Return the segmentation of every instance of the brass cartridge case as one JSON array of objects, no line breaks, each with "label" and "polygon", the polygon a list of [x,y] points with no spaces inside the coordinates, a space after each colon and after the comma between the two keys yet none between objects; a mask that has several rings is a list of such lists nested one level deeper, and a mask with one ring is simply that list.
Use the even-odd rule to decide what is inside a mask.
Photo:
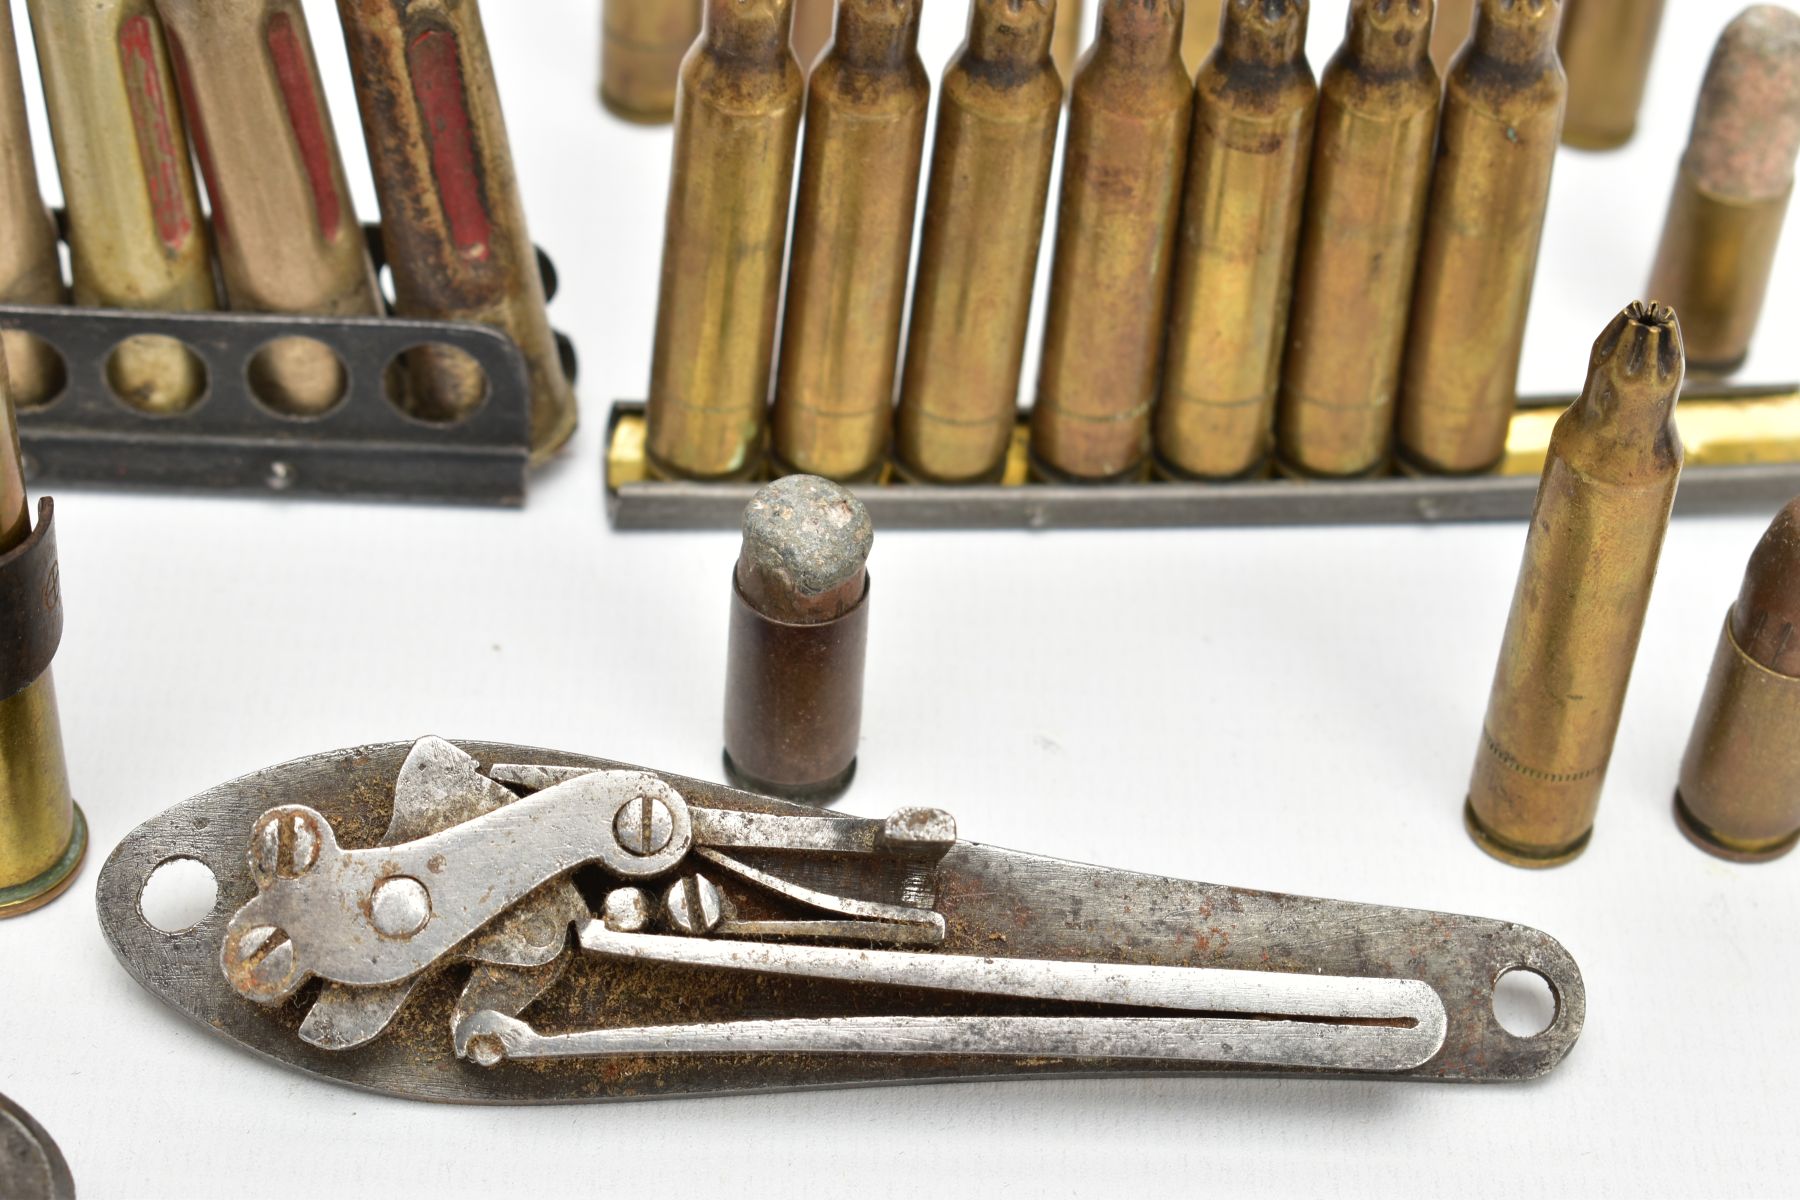
[{"label": "brass cartridge case", "polygon": [[1184,62],[1190,73],[1197,73],[1218,44],[1227,0],[1190,0],[1186,5],[1182,53]]},{"label": "brass cartridge case", "polygon": [[1155,446],[1159,471],[1177,478],[1229,480],[1260,472],[1268,461],[1319,91],[1304,54],[1309,0],[1239,0],[1227,6],[1219,46],[1198,72],[1161,395],[1155,414]]},{"label": "brass cartridge case", "polygon": [[1775,5],[1756,5],[1744,11],[1725,30],[1716,47],[1702,88],[1687,149],[1682,158],[1650,286],[1681,313],[1695,373],[1708,376],[1728,375],[1743,363],[1759,322],[1793,185],[1796,152],[1800,150],[1800,15]]},{"label": "brass cartridge case", "polygon": [[742,548],[734,573],[726,687],[724,759],[727,776],[737,786],[790,799],[820,801],[842,794],[854,776],[860,736],[868,615],[869,576],[866,565],[874,530],[864,506],[846,489],[816,476],[792,475],[761,488],[744,511]]},{"label": "brass cartridge case", "polygon": [[[399,315],[485,324],[506,332],[524,356],[531,389],[532,458],[540,462],[566,443],[577,425],[577,403],[550,324],[536,249],[528,229],[496,81],[476,0],[338,0],[382,219],[382,236]],[[451,350],[427,347],[409,352],[409,412],[428,420],[453,420],[480,405],[488,384],[475,362]]]},{"label": "brass cartridge case", "polygon": [[666,124],[672,120],[681,62],[700,33],[703,0],[603,0],[600,100],[610,112],[624,120],[647,125]]},{"label": "brass cartridge case", "polygon": [[[1052,55],[1061,80],[1072,79],[1079,62],[1087,31],[1086,0],[1052,0],[1055,5],[1052,48]],[[1031,15],[1028,8],[1023,8],[1023,15],[1028,21]]]},{"label": "brass cartridge case", "polygon": [[1615,738],[1682,464],[1683,449],[1672,415],[1685,373],[1680,331],[1672,309],[1635,303],[1609,325],[1594,346],[1587,386],[1556,425],[1538,492],[1465,808],[1467,827],[1483,850],[1516,866],[1549,867],[1574,859],[1588,844]]},{"label": "brass cartridge case", "polygon": [[1049,49],[1058,0],[977,0],[971,9],[967,39],[943,75],[894,448],[900,469],[918,479],[950,484],[993,480],[1003,470],[1015,423],[1027,334],[1064,90]]},{"label": "brass cartridge case", "polygon": [[792,35],[793,52],[803,73],[811,72],[832,40],[838,0],[793,0],[794,13]]},{"label": "brass cartridge case", "polygon": [[[0,144],[8,149],[0,158],[0,304],[57,305],[66,299],[59,258],[57,230],[41,195],[32,147],[11,8],[0,4]],[[67,374],[56,352],[41,340],[18,331],[0,332],[0,347],[10,367],[13,401],[22,410],[44,404],[61,392]]]},{"label": "brass cartridge case", "polygon": [[1056,246],[1031,440],[1034,468],[1048,477],[1104,482],[1140,475],[1149,457],[1152,407],[1157,395],[1193,94],[1180,58],[1182,0],[1102,0],[1097,39],[1074,80],[1065,152]]},{"label": "brass cartridge case", "polygon": [[804,117],[806,131],[796,202],[785,315],[773,415],[773,446],[779,468],[844,481],[862,481],[881,473],[889,440],[931,84],[917,51],[920,0],[843,0],[836,37],[812,73]]},{"label": "brass cartridge case", "polygon": [[[217,250],[229,306],[238,311],[336,316],[378,315],[381,308],[366,242],[349,193],[300,0],[158,0],[211,206]],[[336,406],[347,388],[346,368],[329,348],[314,339],[291,337],[272,341],[253,361],[250,380],[257,395],[274,410],[293,416],[318,415]]]},{"label": "brass cartridge case", "polygon": [[1777,516],[1751,557],[1737,602],[1728,614],[1681,770],[1675,810],[1678,825],[1695,845],[1719,857],[1746,862],[1768,861],[1788,853],[1800,839],[1800,718],[1800,558],[1800,500],[1794,500]]},{"label": "brass cartridge case", "polygon": [[1430,53],[1433,64],[1440,77],[1446,77],[1456,55],[1468,41],[1478,0],[1437,0],[1437,11],[1431,38]]},{"label": "brass cartridge case", "polygon": [[50,665],[61,631],[60,592],[47,500],[37,530],[32,527],[4,358],[0,358],[0,918],[17,916],[48,903],[67,889],[79,869],[87,844],[86,824],[70,790]]},{"label": "brass cartridge case", "polygon": [[1562,0],[1481,0],[1468,46],[1456,59],[1447,79],[1434,177],[1416,283],[1399,403],[1398,444],[1406,466],[1427,473],[1464,474],[1489,470],[1500,460],[1517,398],[1517,376],[1567,89],[1555,49]]},{"label": "brass cartridge case", "polygon": [[1357,477],[1385,470],[1390,456],[1395,401],[1431,175],[1441,84],[1425,48],[1432,17],[1431,0],[1352,0],[1345,43],[1324,72],[1277,419],[1277,454],[1284,469],[1298,476]]},{"label": "brass cartridge case", "polygon": [[1563,134],[1563,144],[1586,150],[1614,150],[1630,141],[1635,131],[1664,10],[1664,0],[1565,0],[1566,9],[1559,41],[1559,54],[1569,82],[1567,113]]},{"label": "brass cartridge case", "polygon": [[[84,306],[170,312],[210,310],[217,305],[208,232],[200,210],[182,113],[169,66],[163,31],[151,0],[27,0],[67,213],[75,304]],[[129,405],[151,413],[179,413],[198,401],[206,389],[205,371],[197,357],[167,338],[131,338],[115,351],[108,371],[113,390]]]},{"label": "brass cartridge case", "polygon": [[750,477],[760,471],[804,80],[788,44],[793,0],[708,0],[704,32],[683,65],[647,416],[648,454],[653,471],[664,477],[718,479]]}]

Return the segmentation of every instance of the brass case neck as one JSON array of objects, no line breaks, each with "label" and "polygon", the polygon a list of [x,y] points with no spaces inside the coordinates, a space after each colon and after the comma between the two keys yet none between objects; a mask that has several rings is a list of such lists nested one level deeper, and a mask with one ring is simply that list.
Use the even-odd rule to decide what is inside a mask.
[{"label": "brass case neck", "polygon": [[[1023,67],[1040,63],[1050,58],[1058,19],[1056,0],[977,0],[970,12],[965,46],[959,58],[966,66]],[[1060,0],[1063,8],[1075,10],[1078,22],[1079,0]],[[1061,19],[1069,20],[1066,11]]]},{"label": "brass case neck", "polygon": [[1226,5],[1217,52],[1220,58],[1237,63],[1271,69],[1290,66],[1303,55],[1309,14],[1308,0],[1232,0]]},{"label": "brass case neck", "polygon": [[837,29],[828,56],[853,69],[879,72],[905,69],[917,55],[921,7],[917,0],[844,0],[840,5]]},{"label": "brass case neck", "polygon": [[709,52],[723,57],[751,60],[779,59],[787,52],[793,24],[794,0],[707,0],[701,42]]},{"label": "brass case neck", "polygon": [[1180,0],[1103,0],[1095,45],[1088,61],[1091,68],[1104,64],[1135,70],[1179,60],[1184,10]]},{"label": "brass case neck", "polygon": [[1351,70],[1368,77],[1405,77],[1419,72],[1428,61],[1429,41],[1428,35],[1432,19],[1432,0],[1396,0],[1384,9],[1374,0],[1359,0],[1351,7],[1343,50],[1343,60]]},{"label": "brass case neck", "polygon": [[1555,66],[1557,59],[1557,46],[1563,11],[1563,0],[1481,0],[1474,22],[1470,43],[1471,59],[1480,59],[1515,70],[1544,69]]}]

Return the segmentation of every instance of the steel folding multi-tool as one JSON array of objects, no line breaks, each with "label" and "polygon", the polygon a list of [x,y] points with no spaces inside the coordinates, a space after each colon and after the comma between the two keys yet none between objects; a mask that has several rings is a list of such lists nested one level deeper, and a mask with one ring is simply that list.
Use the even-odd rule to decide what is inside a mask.
[{"label": "steel folding multi-tool", "polygon": [[[139,827],[108,859],[98,884],[101,921],[119,959],[152,992],[214,1031],[299,1069],[385,1093],[437,1101],[528,1103],[964,1078],[1185,1071],[1463,1081],[1530,1079],[1558,1064],[1580,1034],[1586,1001],[1577,965],[1552,937],[1499,921],[1265,893],[1079,865],[960,841],[951,816],[934,808],[905,808],[882,820],[851,817],[582,756],[430,738],[302,758],[206,792]],[[162,933],[143,919],[139,898],[152,872],[173,859],[199,859],[216,874],[220,896],[211,914],[183,932]],[[1534,1038],[1507,1033],[1492,1009],[1496,982],[1515,969],[1542,975],[1555,994],[1555,1019]]]}]

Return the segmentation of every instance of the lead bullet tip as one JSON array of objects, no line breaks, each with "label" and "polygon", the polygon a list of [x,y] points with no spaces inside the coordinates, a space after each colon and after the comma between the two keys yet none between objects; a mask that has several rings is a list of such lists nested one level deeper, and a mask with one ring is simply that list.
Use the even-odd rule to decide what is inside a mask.
[{"label": "lead bullet tip", "polygon": [[764,486],[754,496],[743,513],[743,544],[737,568],[738,585],[751,605],[768,617],[792,623],[814,623],[837,618],[860,602],[865,586],[866,564],[873,540],[873,524],[865,507],[851,492],[837,484],[815,476],[793,474]]},{"label": "lead bullet tip", "polygon": [[1800,677],[1800,498],[1794,499],[1777,516],[1751,555],[1732,618],[1733,634],[1743,652],[1769,670],[1792,677]]}]

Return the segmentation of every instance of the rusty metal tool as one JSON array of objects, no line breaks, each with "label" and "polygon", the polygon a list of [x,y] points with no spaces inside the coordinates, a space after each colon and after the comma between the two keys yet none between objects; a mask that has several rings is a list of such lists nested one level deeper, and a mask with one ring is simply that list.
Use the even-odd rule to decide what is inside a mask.
[{"label": "rusty metal tool", "polygon": [[[903,808],[883,819],[854,818],[598,759],[505,745],[423,739],[302,758],[206,792],[139,827],[103,868],[97,901],[106,935],[125,967],[155,994],[214,1032],[296,1069],[387,1094],[436,1101],[536,1103],[970,1078],[1196,1072],[1478,1082],[1529,1079],[1553,1069],[1580,1035],[1586,1004],[1580,972],[1550,936],[1512,923],[1235,889],[1060,862],[959,840],[953,817],[935,808]],[[220,884],[214,911],[178,934],[151,929],[138,910],[139,893],[158,866],[177,856],[205,863]],[[1542,976],[1557,999],[1554,1019],[1532,1038],[1506,1032],[1492,1010],[1497,980],[1518,970]]]}]

